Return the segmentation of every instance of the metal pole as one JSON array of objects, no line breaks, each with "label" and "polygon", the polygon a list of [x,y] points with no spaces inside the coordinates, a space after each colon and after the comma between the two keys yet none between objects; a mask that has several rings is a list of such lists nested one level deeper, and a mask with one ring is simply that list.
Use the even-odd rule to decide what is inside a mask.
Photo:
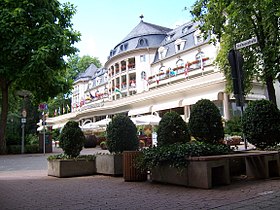
[{"label": "metal pole", "polygon": [[46,143],[45,134],[45,125],[43,125],[43,152],[45,156],[45,141]]},{"label": "metal pole", "polygon": [[[239,62],[237,58],[237,50],[234,50],[235,54],[235,58],[237,71],[238,77],[238,84],[239,92],[238,97],[240,101],[241,114],[241,118],[243,115],[244,109],[243,105],[244,107],[244,98],[241,81],[241,75],[239,67]],[[243,132],[244,146],[246,151],[247,149],[247,141],[245,136]]]},{"label": "metal pole", "polygon": [[21,148],[21,153],[24,154],[24,124],[23,122],[21,128],[22,126],[22,135]]}]

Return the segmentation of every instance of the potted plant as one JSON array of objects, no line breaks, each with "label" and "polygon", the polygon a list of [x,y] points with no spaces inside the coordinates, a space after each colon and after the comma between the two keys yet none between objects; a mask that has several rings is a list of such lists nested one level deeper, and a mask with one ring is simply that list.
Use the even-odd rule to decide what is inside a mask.
[{"label": "potted plant", "polygon": [[118,176],[123,175],[123,151],[136,151],[138,148],[138,141],[136,133],[137,131],[136,127],[129,117],[119,114],[114,116],[112,120],[107,127],[107,147],[110,153],[111,154],[97,154],[96,160],[97,172],[103,174]]},{"label": "potted plant", "polygon": [[[190,138],[187,125],[185,121],[181,117],[178,113],[174,112],[167,112],[162,118],[159,124],[157,134],[157,142],[158,148],[152,149],[152,154],[154,150],[156,154],[158,152],[164,156],[164,151],[168,152],[170,149],[171,151],[174,144],[180,144],[185,143],[190,141]],[[164,161],[159,164],[155,164],[151,169],[151,176],[153,181],[164,182],[178,184],[178,180],[184,180],[186,171],[182,169],[181,173],[178,173],[178,168],[174,167],[176,165],[168,164],[168,161]],[[158,155],[157,158],[162,159]],[[174,158],[176,157],[172,157],[172,159]]]},{"label": "potted plant", "polygon": [[80,152],[84,145],[85,141],[85,137],[83,133],[80,128],[78,123],[74,121],[69,121],[64,127],[59,137],[60,146],[64,152],[64,154],[54,155],[48,157],[48,175],[50,176],[63,177],[67,177],[87,175],[91,175],[96,173],[95,160],[95,155],[88,155],[80,156]]}]

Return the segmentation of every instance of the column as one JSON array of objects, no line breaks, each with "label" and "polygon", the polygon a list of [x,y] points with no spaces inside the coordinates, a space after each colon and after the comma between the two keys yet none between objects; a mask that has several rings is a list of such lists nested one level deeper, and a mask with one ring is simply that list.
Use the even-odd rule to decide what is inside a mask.
[{"label": "column", "polygon": [[227,93],[223,93],[223,104],[224,118],[226,121],[229,120],[230,116],[229,109],[229,97]]}]

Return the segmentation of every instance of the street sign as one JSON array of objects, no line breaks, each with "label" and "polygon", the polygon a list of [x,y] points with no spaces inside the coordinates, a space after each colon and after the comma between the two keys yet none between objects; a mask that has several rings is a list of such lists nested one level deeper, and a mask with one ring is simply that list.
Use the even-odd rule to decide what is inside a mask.
[{"label": "street sign", "polygon": [[239,49],[250,46],[251,45],[256,44],[258,42],[257,37],[253,37],[253,38],[246,40],[242,42],[237,43],[236,45],[236,49]]}]

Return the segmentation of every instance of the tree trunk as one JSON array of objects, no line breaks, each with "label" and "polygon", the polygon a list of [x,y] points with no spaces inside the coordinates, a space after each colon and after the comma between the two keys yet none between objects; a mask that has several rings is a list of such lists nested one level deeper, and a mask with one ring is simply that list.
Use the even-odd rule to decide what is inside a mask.
[{"label": "tree trunk", "polygon": [[268,76],[266,79],[266,83],[268,94],[269,100],[273,102],[276,106],[277,103],[276,100],[275,89],[273,83],[273,78],[272,76]]},{"label": "tree trunk", "polygon": [[5,79],[1,78],[0,79],[0,85],[2,96],[1,112],[0,127],[0,155],[2,154],[6,154],[6,141],[5,136],[7,123],[8,109],[8,83]]}]

